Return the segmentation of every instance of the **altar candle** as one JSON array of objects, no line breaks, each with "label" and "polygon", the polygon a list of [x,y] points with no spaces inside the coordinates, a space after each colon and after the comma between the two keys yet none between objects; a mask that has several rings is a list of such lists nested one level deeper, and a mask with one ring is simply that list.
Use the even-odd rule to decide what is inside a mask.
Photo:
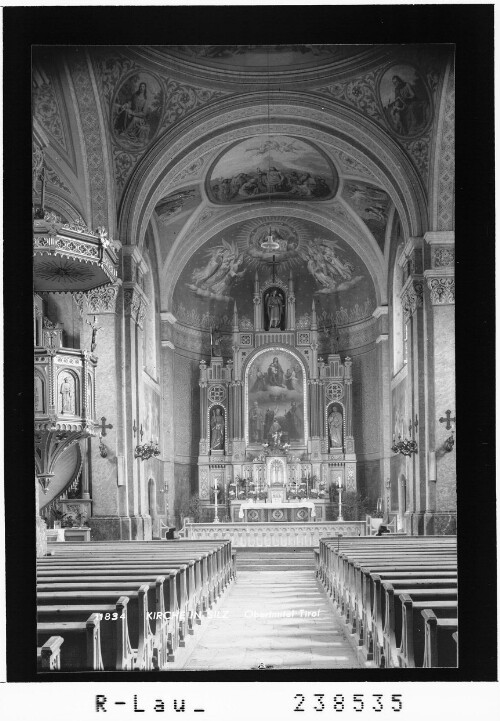
[{"label": "altar candle", "polygon": [[342,487],[342,483],[341,476],[338,476],[337,483],[338,488],[341,488]]}]

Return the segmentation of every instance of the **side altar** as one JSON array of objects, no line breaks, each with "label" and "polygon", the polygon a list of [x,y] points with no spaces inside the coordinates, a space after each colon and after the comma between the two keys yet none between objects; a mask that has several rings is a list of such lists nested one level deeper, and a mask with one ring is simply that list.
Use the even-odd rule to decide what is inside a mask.
[{"label": "side altar", "polygon": [[[254,322],[240,329],[236,304],[233,311],[232,356],[226,363],[220,353],[220,336],[213,345],[210,363],[200,361],[200,393],[201,437],[199,447],[199,495],[202,505],[211,506],[216,503],[220,512],[233,522],[246,521],[325,521],[327,508],[338,489],[356,491],[356,464],[355,443],[352,431],[352,361],[333,351],[326,359],[317,357],[318,329],[314,300],[312,305],[310,328],[296,328],[294,284],[291,273],[286,284],[278,278],[270,278],[261,284],[256,273],[254,284]],[[253,503],[255,513],[249,514],[247,506]],[[279,518],[272,518],[272,511],[283,513]]]}]

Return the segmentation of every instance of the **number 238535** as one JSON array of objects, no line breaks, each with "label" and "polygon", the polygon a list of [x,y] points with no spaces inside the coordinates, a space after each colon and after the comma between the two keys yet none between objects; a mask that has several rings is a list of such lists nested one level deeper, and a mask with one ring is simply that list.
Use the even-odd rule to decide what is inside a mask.
[{"label": "number 238535", "polygon": [[352,711],[360,713],[366,711],[380,712],[384,711],[401,712],[403,707],[402,694],[396,694],[387,695],[381,694],[355,694],[351,695],[341,694],[337,694],[330,696],[323,694],[317,694],[307,697],[301,693],[294,696],[295,706],[293,711],[298,712],[314,711],[318,712],[327,711],[341,712],[346,711]]}]

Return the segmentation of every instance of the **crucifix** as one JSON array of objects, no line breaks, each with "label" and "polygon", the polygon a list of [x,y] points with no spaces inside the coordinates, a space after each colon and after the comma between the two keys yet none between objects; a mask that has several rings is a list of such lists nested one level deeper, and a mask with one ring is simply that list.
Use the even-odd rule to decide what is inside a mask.
[{"label": "crucifix", "polygon": [[276,278],[275,276],[276,266],[280,262],[277,262],[274,254],[273,254],[271,262],[267,261],[266,264],[272,266],[272,282],[275,283]]},{"label": "crucifix", "polygon": [[91,346],[91,352],[95,352],[94,351],[96,347],[96,339],[98,331],[102,329],[102,327],[97,325],[97,322],[95,314],[94,316],[93,323],[88,320],[84,321],[91,327],[92,331]]},{"label": "crucifix", "polygon": [[100,434],[103,436],[107,436],[106,429],[112,429],[114,425],[110,424],[106,424],[106,417],[101,417],[101,429]]},{"label": "crucifix", "polygon": [[456,417],[450,418],[451,414],[451,410],[446,410],[448,411],[445,411],[446,418],[442,417],[439,420],[440,423],[446,423],[446,430],[450,430],[451,428],[451,423],[455,423],[456,421]]}]

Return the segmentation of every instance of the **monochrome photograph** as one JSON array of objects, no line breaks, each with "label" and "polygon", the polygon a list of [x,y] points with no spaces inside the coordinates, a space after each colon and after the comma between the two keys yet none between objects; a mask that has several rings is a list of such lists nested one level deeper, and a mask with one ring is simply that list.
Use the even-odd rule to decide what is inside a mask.
[{"label": "monochrome photograph", "polygon": [[[493,491],[480,454],[476,474],[465,473],[459,456],[476,441],[492,452],[481,430],[488,416],[478,397],[460,378],[460,363],[476,378],[493,357],[474,336],[482,315],[455,320],[455,274],[465,269],[455,248],[456,211],[456,130],[462,120],[455,104],[462,64],[453,36],[422,40],[357,41],[346,31],[345,41],[319,42],[326,34],[276,35],[276,43],[243,44],[248,34],[209,44],[172,28],[162,43],[118,32],[107,42],[85,35],[85,42],[44,42],[43,32],[29,48],[30,95],[32,247],[29,251],[29,335],[34,354],[33,399],[34,440],[25,432],[23,454],[34,458],[32,478],[23,480],[23,507],[34,506],[37,533],[18,541],[17,563],[31,546],[33,577],[25,585],[33,613],[30,635],[32,680],[165,680],[242,679],[280,680],[285,673],[313,681],[317,672],[349,673],[362,680],[455,680],[471,663],[464,650],[470,641],[472,599],[461,532],[478,540],[469,550],[483,564],[482,528],[494,508],[480,499]],[[459,336],[465,329],[470,339],[469,355],[460,354]],[[488,237],[479,233],[466,242],[487,247]],[[7,543],[7,560],[22,523]]]}]

